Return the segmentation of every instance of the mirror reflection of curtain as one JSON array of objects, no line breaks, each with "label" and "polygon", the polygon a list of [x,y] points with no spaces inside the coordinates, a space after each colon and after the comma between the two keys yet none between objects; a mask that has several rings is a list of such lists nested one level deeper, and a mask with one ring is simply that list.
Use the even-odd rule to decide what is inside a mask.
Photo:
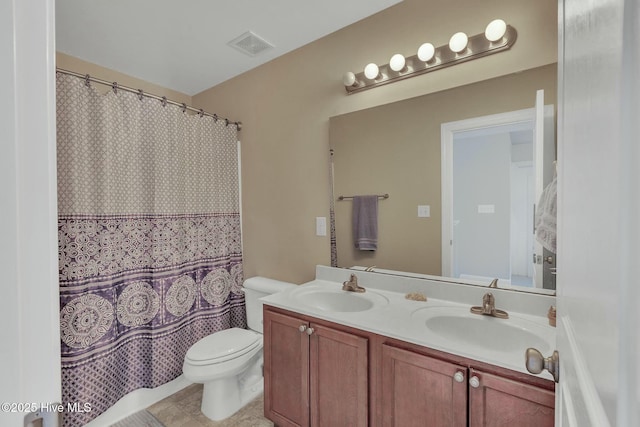
[{"label": "mirror reflection of curtain", "polygon": [[91,412],[65,413],[63,426],[81,426],[102,413],[123,396],[138,388],[155,388],[180,376],[186,350],[199,339],[218,330],[246,325],[242,284],[242,268],[236,128],[206,116],[184,114],[180,108],[122,91],[101,95],[81,79],[57,73],[58,202],[60,305],[63,401],[91,404]]}]

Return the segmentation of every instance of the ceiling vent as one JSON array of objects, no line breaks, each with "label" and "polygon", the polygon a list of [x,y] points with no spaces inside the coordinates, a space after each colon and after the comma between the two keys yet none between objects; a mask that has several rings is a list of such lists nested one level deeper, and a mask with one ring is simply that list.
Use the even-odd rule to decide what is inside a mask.
[{"label": "ceiling vent", "polygon": [[229,42],[228,45],[249,56],[253,57],[265,51],[274,47],[274,46],[251,31],[247,31],[247,32]]}]

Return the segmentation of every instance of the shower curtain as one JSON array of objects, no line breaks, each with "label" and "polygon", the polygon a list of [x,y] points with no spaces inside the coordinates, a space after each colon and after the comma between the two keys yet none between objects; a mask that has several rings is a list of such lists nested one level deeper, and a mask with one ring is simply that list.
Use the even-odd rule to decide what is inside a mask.
[{"label": "shower curtain", "polygon": [[181,108],[121,90],[101,94],[83,79],[57,73],[58,204],[60,304],[63,403],[78,410],[67,410],[63,417],[63,426],[84,425],[114,404],[121,397],[138,388],[154,388],[180,376],[186,351],[197,340],[218,330],[246,326],[242,280],[242,261],[239,206],[237,131],[235,126],[208,116],[186,114]]}]

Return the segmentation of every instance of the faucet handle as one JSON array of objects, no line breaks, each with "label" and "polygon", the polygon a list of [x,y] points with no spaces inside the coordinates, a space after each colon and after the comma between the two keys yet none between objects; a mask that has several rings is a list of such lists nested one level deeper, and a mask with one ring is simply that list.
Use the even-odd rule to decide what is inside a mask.
[{"label": "faucet handle", "polygon": [[492,293],[488,292],[484,294],[483,299],[483,304],[485,305],[490,304],[488,305],[494,306],[495,304],[495,298]]},{"label": "faucet handle", "polygon": [[343,286],[356,286],[358,285],[358,281],[357,277],[353,272],[350,276],[350,279],[347,281],[343,282]]},{"label": "faucet handle", "polygon": [[358,283],[357,277],[353,272],[350,276],[350,280],[348,281],[343,282],[342,290],[346,291],[357,292],[365,292],[365,288],[359,286]]}]

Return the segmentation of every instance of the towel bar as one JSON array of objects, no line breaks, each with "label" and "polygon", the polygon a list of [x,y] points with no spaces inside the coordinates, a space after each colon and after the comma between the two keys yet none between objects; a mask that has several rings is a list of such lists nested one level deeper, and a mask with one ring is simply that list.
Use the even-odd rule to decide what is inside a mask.
[{"label": "towel bar", "polygon": [[[338,200],[343,201],[341,200],[352,199],[356,196],[342,196],[342,195],[338,197]],[[385,194],[376,196],[379,198],[382,199],[386,199],[390,197],[388,193]]]}]

